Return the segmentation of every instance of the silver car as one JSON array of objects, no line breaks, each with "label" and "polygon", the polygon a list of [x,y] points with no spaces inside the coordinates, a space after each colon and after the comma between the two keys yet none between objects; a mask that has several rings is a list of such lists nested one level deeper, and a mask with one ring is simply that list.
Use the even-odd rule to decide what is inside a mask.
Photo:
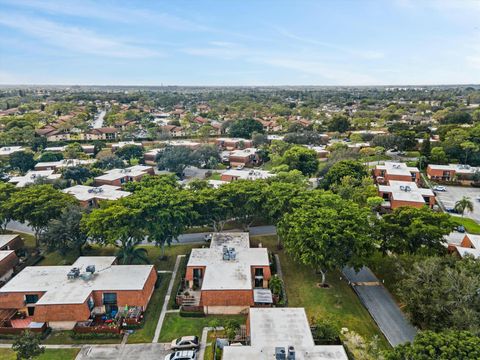
[{"label": "silver car", "polygon": [[197,336],[183,336],[183,337],[173,340],[171,344],[171,349],[175,351],[180,350],[187,350],[198,349],[199,345],[199,340]]}]

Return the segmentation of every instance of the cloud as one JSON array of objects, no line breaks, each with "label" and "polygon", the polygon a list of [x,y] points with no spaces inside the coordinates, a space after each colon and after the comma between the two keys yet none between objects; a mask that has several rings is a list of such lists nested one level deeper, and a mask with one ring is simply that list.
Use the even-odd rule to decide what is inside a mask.
[{"label": "cloud", "polygon": [[106,1],[94,2],[89,0],[75,1],[62,1],[60,5],[58,1],[46,0],[1,0],[1,2],[17,7],[29,8],[49,14],[65,15],[73,17],[78,17],[96,19],[107,21],[134,24],[142,24],[149,23],[159,27],[166,28],[178,31],[209,31],[208,27],[168,13],[162,12],[157,12],[136,7],[132,8],[122,7],[115,3],[110,3]]},{"label": "cloud", "polygon": [[369,60],[380,59],[384,58],[384,53],[379,51],[367,50],[360,50],[353,48],[349,47],[322,41],[301,36],[294,34],[283,28],[277,27],[273,28],[280,34],[288,38],[296,41],[301,43],[323,47],[339,51],[340,52],[348,54],[352,56]]},{"label": "cloud", "polygon": [[58,48],[77,53],[104,56],[115,58],[137,58],[158,57],[163,55],[160,52],[136,45],[123,40],[106,37],[98,34],[88,29],[78,27],[66,26],[50,21],[38,18],[21,16],[13,13],[4,13],[0,15],[0,24],[20,31],[31,36],[39,39],[48,44]]}]

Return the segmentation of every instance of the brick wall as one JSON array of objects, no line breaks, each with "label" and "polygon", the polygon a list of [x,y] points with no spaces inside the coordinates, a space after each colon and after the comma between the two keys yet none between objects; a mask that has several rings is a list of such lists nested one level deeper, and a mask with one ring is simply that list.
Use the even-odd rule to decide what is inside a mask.
[{"label": "brick wall", "polygon": [[14,251],[0,261],[0,278],[12,271],[15,266],[16,265],[17,265],[19,261]]},{"label": "brick wall", "polygon": [[253,290],[203,290],[201,293],[201,299],[200,304],[203,306],[253,306],[254,302],[253,297]]},{"label": "brick wall", "polygon": [[0,248],[0,250],[18,250],[24,247],[24,243],[22,237],[21,239],[20,235],[18,235],[14,238],[4,246],[5,247]]},{"label": "brick wall", "polygon": [[86,300],[84,303],[78,304],[70,304],[48,305],[36,305],[33,320],[37,322],[71,321],[83,321],[88,320],[90,315],[90,311],[88,307]]}]

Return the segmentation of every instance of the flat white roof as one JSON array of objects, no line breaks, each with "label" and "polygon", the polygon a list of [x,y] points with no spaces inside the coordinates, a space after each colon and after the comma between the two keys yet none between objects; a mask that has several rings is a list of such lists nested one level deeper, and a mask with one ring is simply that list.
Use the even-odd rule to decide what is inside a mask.
[{"label": "flat white roof", "polygon": [[388,185],[379,185],[378,188],[380,192],[387,193],[391,193],[394,200],[403,201],[425,203],[423,196],[434,196],[432,190],[424,188],[418,188],[415,182],[405,181],[397,181],[391,180]]},{"label": "flat white roof", "polygon": [[220,186],[228,183],[227,181],[217,180],[207,180],[208,184],[212,187],[216,189],[216,188],[220,187]]},{"label": "flat white roof", "polygon": [[62,174],[54,174],[54,170],[30,170],[23,176],[17,176],[10,178],[9,183],[16,184],[16,187],[23,187],[30,184],[33,184],[37,179],[42,178],[53,181],[60,178]]},{"label": "flat white roof", "polygon": [[[44,292],[44,294],[35,305],[68,304],[79,304],[85,302],[92,291],[99,290],[117,291],[128,290],[142,290],[154,265],[112,265],[116,257],[80,257],[72,266],[33,266],[27,267],[0,289],[0,293],[19,292]],[[95,273],[91,277],[68,279],[67,275],[73,267],[80,267],[81,274],[85,274],[86,265],[95,265]]]},{"label": "flat white roof", "polygon": [[258,360],[275,359],[275,348],[278,347],[284,348],[287,352],[289,345],[294,347],[296,360],[347,360],[348,358],[343,346],[331,345],[315,345],[311,332],[306,314],[304,308],[250,308],[250,332],[251,346],[225,346],[223,354],[223,358],[227,360],[233,359],[238,360]]},{"label": "flat white roof", "polygon": [[99,180],[112,181],[123,178],[128,176],[132,177],[136,177],[140,175],[145,175],[148,170],[152,169],[152,166],[140,165],[136,165],[123,169],[115,169],[109,170],[103,175],[96,177],[95,176],[95,180]]},{"label": "flat white roof", "polygon": [[142,146],[142,143],[131,141],[120,141],[122,142],[112,143],[112,148],[116,148],[118,149],[128,145]]},{"label": "flat white roof", "polygon": [[388,174],[392,175],[411,176],[412,171],[413,172],[419,172],[418,168],[414,167],[408,167],[405,163],[397,162],[385,162],[385,164],[383,165],[377,165],[376,169],[385,170]]},{"label": "flat white roof", "polygon": [[25,149],[21,146],[6,146],[4,147],[0,147],[0,156],[7,156],[11,154],[17,152],[22,151]]},{"label": "flat white roof", "polygon": [[222,138],[217,138],[217,141],[232,142],[239,142],[244,141],[242,142],[252,141],[247,139],[241,138],[228,138],[224,137]]},{"label": "flat white roof", "polygon": [[[215,233],[212,237],[210,248],[196,249],[192,250],[187,266],[204,266],[206,267],[202,284],[202,290],[243,290],[252,289],[252,285],[251,266],[269,266],[268,252],[266,248],[250,248],[248,233]],[[235,260],[223,260],[223,249],[224,245],[228,248],[234,248],[236,256]]]},{"label": "flat white roof", "polygon": [[171,140],[169,141],[165,141],[166,145],[173,146],[199,146],[200,144],[201,143],[189,140]]},{"label": "flat white roof", "polygon": [[247,148],[243,149],[240,149],[234,150],[230,152],[230,157],[233,156],[244,157],[256,154],[258,150],[257,148]]},{"label": "flat white roof", "polygon": [[0,262],[1,262],[6,258],[13,253],[14,253],[14,250],[0,250]]},{"label": "flat white roof", "polygon": [[130,192],[122,191],[119,186],[106,185],[102,185],[98,187],[87,186],[83,185],[75,185],[75,186],[62,190],[64,192],[73,196],[80,201],[87,201],[92,199],[109,200],[116,200],[130,195]]},{"label": "flat white roof", "polygon": [[98,160],[94,159],[63,159],[63,160],[48,162],[40,162],[35,165],[35,168],[48,167],[56,168],[73,167],[83,165],[87,165],[95,163]]},{"label": "flat white roof", "polygon": [[458,164],[438,165],[432,164],[427,165],[432,169],[434,170],[453,171],[454,171],[461,174],[473,174],[478,171],[480,171],[480,168],[467,165]]},{"label": "flat white roof", "polygon": [[239,170],[235,169],[231,169],[226,171],[221,174],[224,175],[236,177],[242,179],[254,180],[259,179],[264,179],[275,176],[276,175],[268,171],[262,170],[245,169]]},{"label": "flat white roof", "polygon": [[468,255],[472,256],[477,259],[480,258],[480,249],[475,249],[458,246],[456,246],[456,248],[461,258],[462,258]]},{"label": "flat white roof", "polygon": [[18,234],[3,234],[1,235],[0,236],[0,248],[2,248],[8,244],[11,241],[18,236],[20,235]]}]

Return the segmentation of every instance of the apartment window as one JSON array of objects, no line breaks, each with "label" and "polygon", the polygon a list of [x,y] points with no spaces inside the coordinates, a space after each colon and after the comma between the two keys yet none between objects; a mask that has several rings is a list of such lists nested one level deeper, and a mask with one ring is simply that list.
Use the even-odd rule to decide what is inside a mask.
[{"label": "apartment window", "polygon": [[91,311],[94,307],[94,301],[92,297],[89,297],[89,299],[87,301],[88,306]]},{"label": "apartment window", "polygon": [[34,294],[29,294],[25,295],[25,303],[28,304],[35,304],[38,300],[38,295]]},{"label": "apartment window", "polygon": [[106,305],[116,305],[117,303],[117,294],[115,293],[104,293],[103,296],[103,304]]}]

